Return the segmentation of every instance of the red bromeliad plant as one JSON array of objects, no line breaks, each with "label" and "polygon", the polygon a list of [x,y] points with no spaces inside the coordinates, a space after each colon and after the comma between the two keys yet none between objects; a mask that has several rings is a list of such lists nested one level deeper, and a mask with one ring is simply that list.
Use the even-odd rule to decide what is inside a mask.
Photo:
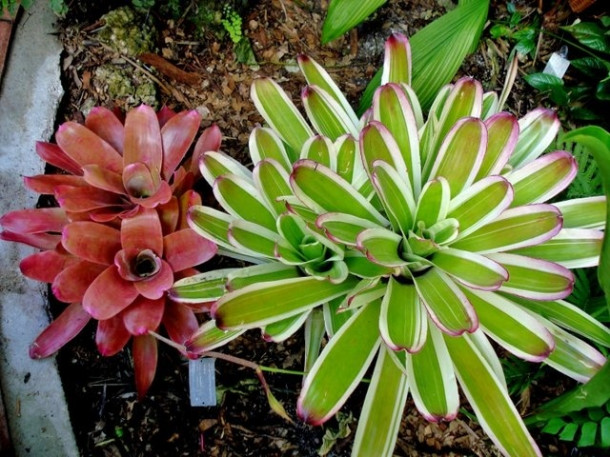
[{"label": "red bromeliad plant", "polygon": [[166,293],[176,279],[193,274],[194,267],[210,259],[217,251],[216,245],[203,239],[186,225],[187,208],[201,203],[201,197],[189,188],[194,184],[197,159],[203,152],[219,149],[220,133],[216,125],[203,132],[194,149],[193,158],[188,170],[180,165],[193,142],[200,124],[200,116],[194,111],[175,114],[166,108],[157,115],[150,107],[142,106],[127,113],[124,124],[110,110],[95,108],[87,118],[84,126],[73,122],[64,123],[56,133],[57,144],[38,143],[37,152],[45,161],[70,173],[42,175],[26,178],[26,186],[40,193],[55,195],[60,207],[14,211],[0,218],[4,230],[0,235],[2,239],[24,243],[43,250],[24,259],[19,267],[28,278],[50,283],[55,298],[70,305],[39,336],[30,348],[30,357],[37,358],[50,356],[78,334],[92,318],[98,320],[96,343],[101,354],[108,356],[118,353],[133,336],[133,355],[137,390],[140,397],[146,393],[154,377],[157,364],[156,340],[149,332],[156,332],[162,323],[171,340],[181,344],[196,330],[198,323],[194,313],[200,309],[171,301]]}]

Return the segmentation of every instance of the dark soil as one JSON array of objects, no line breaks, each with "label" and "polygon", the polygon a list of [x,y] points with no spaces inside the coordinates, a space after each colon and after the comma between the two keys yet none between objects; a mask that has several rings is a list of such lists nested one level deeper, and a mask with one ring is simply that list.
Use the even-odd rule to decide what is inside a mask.
[{"label": "dark soil", "polygon": [[[64,45],[63,65],[66,94],[57,121],[82,120],[86,109],[96,105],[126,109],[129,104],[123,99],[110,97],[94,75],[97,67],[108,63],[135,70],[143,79],[153,78],[159,90],[159,106],[166,105],[176,110],[196,108],[203,115],[203,126],[217,123],[224,133],[223,151],[247,162],[246,147],[250,130],[262,120],[249,99],[250,82],[257,76],[271,76],[289,92],[297,104],[303,77],[292,71],[295,55],[305,52],[329,69],[354,105],[381,62],[384,41],[391,31],[400,31],[409,35],[445,12],[449,1],[420,0],[390,0],[371,20],[347,36],[321,47],[319,37],[327,1],[260,0],[242,10],[244,33],[250,39],[260,68],[254,69],[237,61],[229,38],[220,39],[209,29],[202,34],[185,16],[175,20],[154,10],[148,14],[159,30],[155,53],[167,62],[198,78],[195,84],[171,76],[136,59],[127,60],[97,41],[101,15],[111,8],[131,2],[113,0],[108,2],[71,2],[69,16],[57,25]],[[125,456],[317,456],[324,434],[339,429],[337,419],[315,428],[300,423],[294,411],[302,377],[294,375],[266,374],[266,379],[275,395],[283,404],[294,421],[293,425],[271,412],[254,371],[218,360],[216,364],[219,404],[215,407],[189,407],[188,362],[173,349],[161,345],[157,376],[146,398],[137,402],[129,350],[109,359],[96,353],[93,325],[58,353],[58,360],[78,443],[83,456],[108,457]],[[495,456],[499,454],[475,423],[462,413],[453,423],[427,424],[410,402],[406,409],[395,454],[399,456]],[[302,341],[299,335],[281,344],[265,344],[256,332],[251,332],[222,350],[266,366],[297,370],[302,368]],[[502,40],[492,41],[486,31],[478,51],[465,62],[461,73],[479,77],[487,90],[502,90],[506,61],[512,44]],[[527,388],[518,405],[523,412],[566,388],[550,370]],[[350,422],[351,435],[337,440],[330,456],[348,456],[364,394],[361,387],[342,410],[341,420]],[[567,1],[546,2],[536,11],[537,2],[516,1],[526,16],[543,13],[552,27],[568,19]],[[538,103],[518,77],[508,107],[521,116]],[[557,45],[553,41],[542,41],[536,61],[530,58],[522,61],[521,72],[540,67]],[[575,455],[569,447],[545,435],[537,437],[545,455]],[[490,22],[507,18],[505,1],[492,1]]]}]

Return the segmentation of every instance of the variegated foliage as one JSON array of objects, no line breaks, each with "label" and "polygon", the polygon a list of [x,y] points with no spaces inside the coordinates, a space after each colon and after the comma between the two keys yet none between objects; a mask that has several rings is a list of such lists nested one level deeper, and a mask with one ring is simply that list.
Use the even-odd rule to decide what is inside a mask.
[{"label": "variegated foliage", "polygon": [[[217,300],[212,310],[215,320],[202,327],[188,343],[191,352],[204,353],[249,329],[261,327],[266,337],[276,341],[287,337],[306,322],[306,376],[297,406],[301,418],[318,425],[334,415],[374,363],[374,370],[355,437],[353,456],[392,455],[408,391],[420,412],[431,421],[451,420],[458,414],[460,387],[487,433],[506,456],[541,455],[509,397],[501,366],[491,340],[522,359],[545,363],[584,383],[605,363],[605,357],[589,342],[610,347],[610,330],[565,300],[574,285],[570,268],[595,266],[598,262],[605,221],[604,197],[547,204],[573,180],[577,166],[568,151],[545,152],[560,128],[554,112],[538,108],[520,119],[500,109],[496,94],[484,93],[480,83],[467,77],[441,90],[426,119],[410,86],[410,53],[407,39],[397,34],[387,41],[382,85],[375,94],[373,106],[360,121],[328,74],[308,57],[298,59],[309,85],[301,93],[309,124],[278,85],[269,79],[256,80],[252,89],[253,100],[270,127],[253,131],[249,147],[255,169],[251,172],[220,152],[205,153],[201,168],[225,212],[199,206],[190,210],[190,227],[223,247],[227,254],[253,260],[256,266],[212,272],[178,282],[171,291],[173,298],[187,302]],[[324,327],[330,340],[317,356]]]}]

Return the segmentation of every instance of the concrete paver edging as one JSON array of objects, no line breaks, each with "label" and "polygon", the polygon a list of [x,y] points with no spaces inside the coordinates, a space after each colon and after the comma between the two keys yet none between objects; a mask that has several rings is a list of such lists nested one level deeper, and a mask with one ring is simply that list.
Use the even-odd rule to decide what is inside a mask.
[{"label": "concrete paver edging", "polygon": [[[28,347],[49,322],[47,311],[47,285],[24,279],[19,270],[19,261],[35,250],[15,243],[0,242],[0,380],[15,456],[75,457],[79,455],[71,426],[63,390],[55,359],[31,360],[28,355]],[[22,177],[44,172],[44,165],[35,153],[35,141],[49,139],[53,132],[56,111],[63,92],[60,81],[60,57],[61,47],[54,34],[53,23],[55,19],[47,1],[38,1],[24,14],[15,26],[13,41],[5,70],[0,97],[0,215],[12,210],[35,207],[37,195],[25,189]]]}]

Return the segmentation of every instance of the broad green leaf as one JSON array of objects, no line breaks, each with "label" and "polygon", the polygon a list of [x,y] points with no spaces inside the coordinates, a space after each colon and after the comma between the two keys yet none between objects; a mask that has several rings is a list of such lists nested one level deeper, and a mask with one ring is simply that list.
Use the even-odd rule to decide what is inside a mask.
[{"label": "broad green leaf", "polygon": [[273,262],[263,264],[250,266],[242,268],[236,269],[228,274],[226,280],[226,290],[231,291],[238,290],[250,285],[265,282],[279,281],[286,279],[297,278],[301,276],[300,272],[297,268],[277,262]]},{"label": "broad green leaf", "polygon": [[371,261],[387,267],[398,267],[406,265],[408,262],[401,257],[401,245],[403,241],[402,236],[383,228],[372,228],[362,231],[357,238],[357,246],[366,256]]},{"label": "broad green leaf", "polygon": [[293,155],[289,156],[291,163],[296,161],[302,146],[308,138],[315,135],[290,99],[277,83],[270,79],[266,78],[261,78],[254,81],[251,87],[251,97],[257,109],[269,124],[279,135],[284,142],[290,146]]},{"label": "broad green leaf", "polygon": [[478,326],[478,320],[475,311],[465,295],[453,281],[444,273],[436,268],[431,268],[422,275],[412,278],[421,299],[428,311],[430,317],[439,328],[447,334],[456,336],[461,335],[465,332],[473,332]]},{"label": "broad green leaf", "polygon": [[542,318],[537,318],[542,321],[554,337],[556,344],[555,348],[544,362],[558,371],[580,382],[586,382],[599,371],[606,362],[606,358],[592,346],[550,322]]},{"label": "broad green leaf", "polygon": [[341,136],[347,133],[358,136],[357,124],[354,124],[352,120],[339,103],[329,94],[321,88],[316,86],[307,86],[303,91],[301,95],[306,112],[315,130],[319,133],[326,136],[334,141]]},{"label": "broad green leaf", "polygon": [[476,331],[468,335],[469,340],[477,349],[482,357],[491,368],[496,377],[505,390],[508,390],[503,368],[500,360],[493,345],[483,331]]},{"label": "broad green leaf", "polygon": [[283,167],[287,172],[291,172],[292,163],[282,142],[274,130],[257,126],[252,131],[249,138],[249,151],[254,165],[265,159],[273,159]]},{"label": "broad green leaf", "polygon": [[229,225],[235,218],[225,213],[209,207],[199,205],[190,207],[187,220],[190,228],[194,230],[200,235],[227,249],[233,250],[234,248],[230,243],[227,236]]},{"label": "broad green leaf", "polygon": [[308,373],[317,359],[318,358],[324,336],[325,328],[325,320],[322,310],[318,309],[314,309],[309,314],[305,323],[304,340],[305,338],[304,357],[304,369],[305,373]]},{"label": "broad green leaf", "polygon": [[394,449],[408,393],[408,383],[407,378],[392,359],[387,348],[382,345],[379,352],[372,378],[360,415],[352,450],[352,457],[368,457],[372,456],[391,457]]},{"label": "broad green leaf", "polygon": [[430,262],[434,265],[455,278],[464,285],[477,289],[488,290],[497,290],[503,283],[509,279],[509,274],[505,268],[497,262],[486,257],[472,252],[449,248],[445,248],[437,252],[430,258]]},{"label": "broad green leaf", "polygon": [[304,324],[311,311],[307,311],[299,315],[289,317],[280,321],[274,322],[265,326],[262,331],[263,333],[263,338],[268,342],[282,342],[294,334]]},{"label": "broad green leaf", "polygon": [[377,89],[373,102],[373,119],[380,121],[391,133],[401,153],[408,175],[408,180],[414,189],[415,194],[418,195],[421,189],[421,168],[419,148],[418,126],[408,98],[402,86],[395,84],[387,84]]},{"label": "broad green leaf", "polygon": [[512,188],[506,179],[500,176],[488,176],[477,182],[468,189],[462,192],[455,198],[450,201],[447,217],[456,219],[459,224],[459,230],[458,239],[463,238],[499,216],[503,211],[509,207],[513,197],[513,193]]},{"label": "broad green leaf", "polygon": [[386,345],[395,351],[405,350],[411,353],[419,351],[426,341],[428,324],[425,310],[420,301],[415,287],[411,284],[402,283],[390,277],[385,294],[382,301],[379,323],[380,334]]},{"label": "broad green leaf", "polygon": [[364,0],[356,2],[348,0],[331,0],[329,3],[327,14],[323,24],[321,42],[325,44],[339,37],[357,25],[372,14],[373,12],[386,2],[386,0]]},{"label": "broad green leaf", "polygon": [[273,209],[276,215],[281,214],[286,210],[285,204],[280,197],[293,194],[289,185],[289,175],[276,160],[270,159],[263,159],[257,163],[253,171],[253,176],[254,182],[260,193],[264,199],[268,207]]},{"label": "broad green leaf", "polygon": [[559,77],[555,75],[547,73],[530,73],[532,74],[525,75],[524,78],[527,83],[534,88],[542,92],[550,91],[554,89],[559,86],[564,86],[563,80]]},{"label": "broad green leaf", "polygon": [[561,214],[554,206],[545,204],[534,204],[506,210],[491,222],[452,244],[454,248],[472,251],[483,254],[493,252],[499,252],[518,249],[523,247],[534,246],[548,240],[557,234],[561,228]]},{"label": "broad green leaf", "polygon": [[529,300],[518,297],[509,297],[514,301],[529,310],[544,317],[555,324],[572,332],[582,336],[606,347],[610,347],[610,329],[578,307],[563,300],[551,301],[553,302],[545,301]]},{"label": "broad green leaf", "polygon": [[[497,93],[493,91],[483,93],[483,104],[481,116],[481,119],[488,120],[495,115],[501,113],[498,113],[499,109],[499,98]],[[481,174],[479,171],[479,176],[485,176],[485,174]],[[509,115],[511,113],[504,113]]]},{"label": "broad green leaf", "polygon": [[168,294],[172,300],[183,303],[198,303],[213,302],[222,296],[226,291],[226,284],[229,274],[237,270],[233,268],[228,269],[214,270],[188,277],[175,282]]},{"label": "broad green leaf", "polygon": [[217,301],[213,309],[213,314],[219,327],[226,329],[244,329],[260,327],[304,312],[332,299],[345,294],[356,284],[357,280],[349,278],[340,285],[310,277],[303,277],[266,283],[253,284],[226,294]]},{"label": "broad green leaf", "polygon": [[187,354],[192,357],[204,354],[206,352],[222,346],[238,337],[245,332],[242,330],[226,331],[218,328],[214,320],[210,320],[201,326],[185,343]]},{"label": "broad green leaf", "polygon": [[522,167],[507,174],[506,177],[513,187],[514,193],[513,207],[533,203],[539,203],[547,201],[562,191],[570,184],[576,175],[577,171],[577,165],[573,155],[565,151],[554,151],[556,152],[544,155]]},{"label": "broad green leaf", "polygon": [[276,226],[275,218],[271,211],[266,205],[261,202],[262,198],[256,188],[244,179],[232,174],[228,174],[220,177],[215,180],[213,188],[214,195],[218,201],[226,211],[234,217],[258,224],[270,230],[274,231]]},{"label": "broad green leaf", "polygon": [[456,338],[445,336],[445,341],[455,368],[460,385],[475,413],[483,429],[505,456],[538,457],[542,456],[533,439],[526,428],[507,391],[495,374],[493,369],[474,343],[471,334]]},{"label": "broad green leaf", "polygon": [[234,221],[229,225],[228,236],[229,240],[236,250],[249,254],[254,253],[267,258],[274,258],[275,250],[275,245],[281,237],[275,232],[267,229],[257,224],[238,219]]},{"label": "broad green leaf", "polygon": [[513,250],[513,253],[545,260],[559,264],[566,268],[584,268],[598,266],[600,259],[600,255],[602,251],[602,244],[604,236],[602,231],[586,229],[563,229],[551,239],[541,244],[531,246]]},{"label": "broad green leaf", "polygon": [[380,342],[379,333],[377,325],[370,325],[379,319],[380,304],[378,300],[363,307],[350,318],[332,338],[322,352],[305,379],[297,405],[298,414],[304,420],[313,425],[321,424],[334,415],[347,399],[359,383],[378,351]]},{"label": "broad green leaf", "polygon": [[411,48],[408,40],[403,34],[392,34],[386,41],[381,80],[382,85],[389,83],[400,83],[411,84]]},{"label": "broad green leaf", "polygon": [[449,210],[450,198],[451,193],[449,184],[445,178],[439,176],[438,178],[427,182],[423,188],[416,209],[414,220],[416,224],[420,222],[424,223],[424,228],[429,228],[439,221],[445,219]]},{"label": "broad green leaf", "polygon": [[534,362],[541,362],[550,354],[555,346],[554,338],[544,325],[526,311],[510,300],[494,292],[482,291],[464,288],[463,291],[476,311],[484,332],[507,350],[520,358]]},{"label": "broad green leaf", "polygon": [[441,145],[430,170],[429,179],[444,177],[448,182],[451,190],[450,195],[454,198],[465,188],[472,184],[483,160],[487,143],[487,133],[483,122],[476,118],[467,118],[457,121],[448,133]]},{"label": "broad green leaf", "polygon": [[[482,0],[469,0],[460,2],[456,8],[432,22],[409,38],[412,54],[412,64],[413,72],[411,85],[417,93],[423,108],[427,110],[431,105],[434,98],[441,88],[452,80],[460,67],[466,55],[474,52],[479,43],[480,36],[486,21],[490,1]],[[381,82],[381,68],[367,87],[360,104],[359,114],[361,114],[370,106],[374,90]]]},{"label": "broad green leaf", "polygon": [[297,60],[299,67],[307,82],[310,86],[314,85],[319,87],[333,97],[341,106],[350,119],[353,125],[358,125],[358,117],[342,92],[324,68],[311,58],[305,55],[300,55]]},{"label": "broad green leaf", "polygon": [[517,119],[514,115],[506,112],[501,112],[491,116],[485,120],[485,124],[488,134],[488,141],[486,151],[476,177],[475,181],[481,180],[487,176],[494,175],[499,175],[511,156],[518,140],[519,131],[519,127]]},{"label": "broad green leaf", "polygon": [[369,220],[342,213],[325,213],[317,218],[316,222],[316,226],[324,231],[327,237],[333,241],[351,246],[356,246],[358,235],[365,229],[378,227],[377,224]]},{"label": "broad green leaf", "polygon": [[[606,233],[610,228],[610,133],[598,126],[590,126],[574,130],[563,137],[564,141],[572,141],[583,145],[589,150],[595,159],[601,177],[606,198]],[[609,310],[610,308],[610,242],[607,235],[604,240],[600,257],[598,273],[598,278],[604,292]]]},{"label": "broad green leaf", "polygon": [[315,162],[307,160],[301,160],[295,166],[291,178],[291,186],[296,196],[315,210],[321,212],[342,212],[373,221],[385,225],[386,220],[363,196],[354,191],[350,184],[329,169]]},{"label": "broad green leaf", "polygon": [[312,160],[329,168],[332,170],[336,169],[336,153],[332,142],[327,137],[320,135],[316,135],[307,140],[303,146],[300,158]]},{"label": "broad green leaf", "polygon": [[553,111],[543,108],[536,108],[528,113],[518,121],[520,130],[519,138],[513,154],[508,161],[514,168],[518,168],[532,161],[542,154],[551,143],[559,131],[560,125],[559,119]]},{"label": "broad green leaf", "polygon": [[388,217],[395,231],[400,232],[406,235],[414,228],[414,220],[416,205],[412,188],[409,182],[405,180],[405,177],[401,177],[397,171],[387,163],[382,161],[374,161],[372,169],[371,179],[377,191],[377,194],[384,206]]},{"label": "broad green leaf", "polygon": [[567,297],[571,293],[574,282],[574,278],[570,270],[555,263],[525,256],[505,253],[490,254],[489,258],[499,263],[508,271],[508,279],[500,286],[500,291],[534,300],[555,300]]},{"label": "broad green leaf", "polygon": [[428,336],[423,347],[416,353],[406,355],[406,369],[414,402],[419,412],[429,421],[436,422],[443,420],[453,420],[457,415],[459,404],[459,397],[458,388],[452,363],[441,333],[435,326],[431,324]]},{"label": "broad green leaf", "polygon": [[240,163],[223,152],[215,151],[207,151],[202,156],[200,163],[200,171],[210,186],[212,186],[215,180],[220,176],[227,174],[233,174],[241,177],[249,181],[252,179],[252,173]]},{"label": "broad green leaf", "polygon": [[347,265],[342,261],[327,261],[321,264],[306,263],[303,266],[304,271],[311,276],[315,277],[320,280],[327,280],[333,283],[341,283],[348,277],[349,273]]},{"label": "broad green leaf", "polygon": [[297,215],[289,213],[284,213],[279,216],[277,222],[277,227],[278,231],[285,240],[296,250],[298,250],[301,244],[308,233],[305,222]]},{"label": "broad green leaf", "polygon": [[564,30],[570,33],[582,44],[594,50],[610,54],[610,45],[607,36],[607,27],[606,29],[594,22],[579,22],[572,25],[560,27]]},{"label": "broad green leaf", "polygon": [[438,222],[430,227],[423,230],[421,234],[433,241],[438,245],[445,245],[449,244],[455,240],[459,233],[459,223],[456,219],[448,218]]},{"label": "broad green leaf", "polygon": [[594,197],[581,198],[552,203],[561,211],[563,219],[563,228],[598,229],[603,229],[606,224],[606,197],[602,196],[596,196]]}]

